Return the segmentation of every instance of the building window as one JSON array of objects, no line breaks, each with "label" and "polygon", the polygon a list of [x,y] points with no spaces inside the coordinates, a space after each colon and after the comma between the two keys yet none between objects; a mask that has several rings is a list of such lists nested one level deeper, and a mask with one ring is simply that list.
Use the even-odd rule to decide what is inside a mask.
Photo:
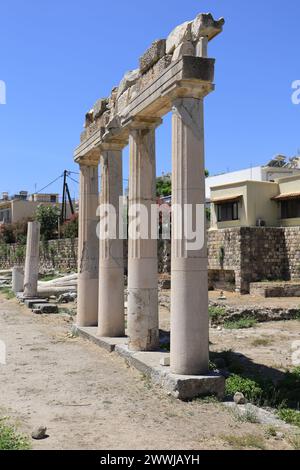
[{"label": "building window", "polygon": [[296,218],[300,218],[300,199],[293,199],[289,200],[281,201],[281,218],[283,219]]},{"label": "building window", "polygon": [[55,195],[50,195],[50,202],[52,203],[56,203],[57,201],[57,196]]},{"label": "building window", "polygon": [[239,219],[238,208],[238,202],[236,201],[234,202],[226,203],[217,205],[217,218],[218,222],[230,221],[237,220]]}]

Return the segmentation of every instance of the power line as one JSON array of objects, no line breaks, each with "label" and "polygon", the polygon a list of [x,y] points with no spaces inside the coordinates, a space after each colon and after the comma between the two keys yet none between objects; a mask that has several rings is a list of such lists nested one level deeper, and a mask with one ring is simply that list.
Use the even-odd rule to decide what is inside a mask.
[{"label": "power line", "polygon": [[40,193],[56,182],[65,175],[62,174],[54,180],[52,181],[44,187],[35,193],[38,194]]},{"label": "power line", "polygon": [[72,176],[67,175],[69,179],[76,183],[77,184],[78,184],[80,183],[71,177]]}]

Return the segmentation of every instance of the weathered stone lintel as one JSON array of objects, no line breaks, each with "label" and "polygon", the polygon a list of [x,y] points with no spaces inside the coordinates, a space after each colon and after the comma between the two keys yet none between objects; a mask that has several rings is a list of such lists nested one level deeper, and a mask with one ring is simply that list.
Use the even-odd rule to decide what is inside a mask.
[{"label": "weathered stone lintel", "polygon": [[171,64],[157,79],[152,82],[130,102],[127,108],[122,111],[122,115],[117,117],[110,124],[108,128],[103,128],[99,129],[78,147],[75,151],[74,157],[77,164],[83,159],[94,161],[98,158],[98,152],[97,148],[103,143],[107,143],[118,139],[127,142],[132,121],[142,116],[143,121],[147,118],[160,118],[170,111],[172,107],[173,98],[186,96],[195,97],[203,97],[210,93],[214,88],[213,82],[214,78],[214,59],[186,56],[184,56]]}]

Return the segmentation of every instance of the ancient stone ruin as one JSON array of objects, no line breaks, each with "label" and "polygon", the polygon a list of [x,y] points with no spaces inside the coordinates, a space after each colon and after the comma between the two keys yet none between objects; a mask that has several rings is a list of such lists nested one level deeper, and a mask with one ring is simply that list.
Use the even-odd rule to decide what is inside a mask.
[{"label": "ancient stone ruin", "polygon": [[[214,59],[207,57],[207,43],[222,31],[224,20],[215,21],[211,14],[199,14],[196,18],[176,27],[167,38],[155,41],[139,60],[139,69],[127,73],[108,98],[99,99],[86,115],[84,131],[81,136],[81,142],[75,153],[75,161],[80,165],[80,183],[78,305],[77,324],[82,327],[98,326],[98,335],[102,337],[120,337],[125,336],[123,240],[98,240],[96,233],[98,218],[96,214],[99,203],[98,164],[101,166],[102,183],[100,203],[117,205],[122,194],[122,151],[129,142],[130,153],[129,206],[138,203],[148,207],[156,202],[156,183],[155,129],[162,124],[162,117],[172,110],[172,204],[205,204],[204,159],[204,129],[203,102],[205,97],[214,90]],[[174,233],[182,228],[183,220],[179,218],[172,233],[171,314],[171,373],[183,375],[207,375],[209,362],[208,339],[208,311],[207,252],[206,243],[198,251],[189,251],[184,234],[180,240]],[[128,264],[128,323],[129,351],[153,351],[159,347],[158,305],[157,241],[153,239],[132,239],[129,235]]]}]

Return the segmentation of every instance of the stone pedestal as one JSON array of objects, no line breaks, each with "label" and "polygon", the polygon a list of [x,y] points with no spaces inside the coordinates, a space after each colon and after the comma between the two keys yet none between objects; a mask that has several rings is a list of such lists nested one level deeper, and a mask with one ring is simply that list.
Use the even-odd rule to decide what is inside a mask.
[{"label": "stone pedestal", "polygon": [[80,164],[80,194],[79,217],[78,259],[78,289],[77,312],[77,326],[93,326],[97,325],[98,319],[98,286],[99,244],[96,231],[98,219],[96,214],[99,202],[98,183],[98,165],[94,163],[90,164]]},{"label": "stone pedestal", "polygon": [[122,149],[124,145],[116,144],[104,144],[100,159],[101,167],[101,226],[106,226],[107,230],[101,230],[100,234],[99,293],[98,335],[102,337],[120,337],[125,335],[124,298],[124,270],[123,247],[123,238],[120,239],[120,217],[119,204],[122,193]]},{"label": "stone pedestal", "polygon": [[14,266],[12,272],[12,290],[16,295],[16,293],[20,293],[24,291],[24,271],[23,267],[18,266]]},{"label": "stone pedestal", "polygon": [[208,312],[208,290],[206,237],[204,224],[196,229],[199,235],[202,230],[205,241],[203,247],[195,250],[189,245],[185,231],[185,224],[186,204],[191,206],[193,214],[193,227],[195,227],[195,217],[198,204],[205,204],[204,146],[203,113],[203,100],[195,98],[177,98],[173,104],[173,117],[172,128],[173,135],[172,158],[172,205],[178,209],[172,216],[172,251],[171,274],[171,370],[173,374],[190,375],[199,375],[208,373],[209,353],[209,344],[208,333],[209,329]]},{"label": "stone pedestal", "polygon": [[[158,121],[154,123],[136,123],[136,128],[131,129],[129,141],[130,145],[130,171],[129,194],[129,229],[128,252],[128,325],[129,349],[135,351],[148,351],[155,350],[159,345],[158,306],[158,276],[157,253],[157,240],[151,238],[150,220],[151,216],[151,206],[156,203],[156,173],[155,150],[155,129]],[[137,225],[140,225],[141,237],[136,237],[134,220],[138,220]]]},{"label": "stone pedestal", "polygon": [[26,254],[25,266],[24,287],[24,298],[35,297],[37,296],[37,291],[39,268],[39,254],[40,232],[40,223],[35,221],[36,222],[29,222],[28,225],[27,237]]}]

